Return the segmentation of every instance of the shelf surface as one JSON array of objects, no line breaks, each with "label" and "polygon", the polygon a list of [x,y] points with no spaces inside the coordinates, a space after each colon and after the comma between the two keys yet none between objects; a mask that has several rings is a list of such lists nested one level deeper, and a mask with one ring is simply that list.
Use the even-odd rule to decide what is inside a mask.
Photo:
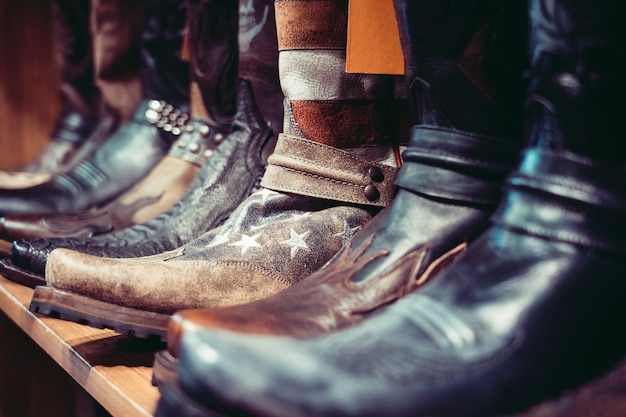
[{"label": "shelf surface", "polygon": [[155,352],[163,347],[160,343],[120,335],[110,330],[102,330],[33,313],[27,309],[33,293],[32,289],[10,281],[0,275],[0,309],[10,318],[97,401],[114,416],[150,416],[154,414],[159,396],[158,389],[151,385],[152,367]]}]

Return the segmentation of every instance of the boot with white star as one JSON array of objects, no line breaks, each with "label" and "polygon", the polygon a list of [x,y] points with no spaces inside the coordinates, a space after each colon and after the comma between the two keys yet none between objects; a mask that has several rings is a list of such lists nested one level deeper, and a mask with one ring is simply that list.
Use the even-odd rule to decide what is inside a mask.
[{"label": "boot with white star", "polygon": [[37,288],[30,309],[98,327],[105,326],[122,333],[131,332],[138,336],[165,335],[170,314],[182,309],[234,305],[269,296],[287,288],[320,268],[347,243],[353,234],[394,198],[399,136],[397,114],[405,114],[406,99],[397,99],[397,77],[346,73],[347,0],[297,1],[280,0],[274,3],[279,47],[279,76],[285,99],[285,122],[274,151],[268,158],[268,168],[262,180],[262,188],[242,203],[222,226],[175,250],[152,256],[129,259],[100,258],[63,249],[54,250],[49,256],[45,273],[47,286]]}]

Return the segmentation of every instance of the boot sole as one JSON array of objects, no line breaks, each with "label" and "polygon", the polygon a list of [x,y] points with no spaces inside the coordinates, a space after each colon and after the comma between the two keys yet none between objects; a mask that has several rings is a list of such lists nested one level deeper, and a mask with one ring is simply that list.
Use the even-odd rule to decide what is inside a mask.
[{"label": "boot sole", "polygon": [[155,417],[227,417],[227,415],[214,411],[199,403],[185,392],[180,386],[177,379],[164,384],[161,391],[161,395],[155,415]]},{"label": "boot sole", "polygon": [[141,338],[160,338],[161,341],[165,342],[170,315],[140,310],[104,302],[87,297],[44,286],[37,286],[28,309],[33,312],[102,329],[110,329],[118,333]]},{"label": "boot sole", "polygon": [[29,287],[34,288],[41,285],[47,285],[44,277],[23,269],[16,266],[8,259],[4,259],[0,261],[0,274],[10,280]]}]

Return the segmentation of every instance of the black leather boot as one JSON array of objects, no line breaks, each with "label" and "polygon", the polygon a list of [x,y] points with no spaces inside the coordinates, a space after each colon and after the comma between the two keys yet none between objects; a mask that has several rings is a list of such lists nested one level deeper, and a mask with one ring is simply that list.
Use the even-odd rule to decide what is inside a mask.
[{"label": "black leather boot", "polygon": [[[270,57],[259,67],[245,68],[241,72],[252,76],[252,81],[239,81],[236,115],[232,134],[224,137],[223,142],[203,167],[183,198],[168,212],[142,225],[137,225],[125,230],[84,239],[33,239],[15,241],[10,259],[0,263],[0,269],[13,279],[28,285],[35,285],[42,282],[47,257],[54,249],[63,247],[98,256],[127,258],[153,255],[177,248],[223,222],[234,208],[257,186],[265,167],[262,155],[274,133],[268,126],[276,110],[270,107],[283,99],[277,76],[274,80],[269,74],[277,74],[278,62],[275,25],[270,18],[256,38],[247,43],[246,63],[261,57]],[[201,86],[203,103],[192,102],[192,112],[211,120],[219,121],[221,127],[227,124],[230,117],[230,91],[226,86],[233,82],[231,74],[237,72],[236,46],[237,38],[237,2],[190,2],[196,17],[191,23],[191,52],[192,80]],[[263,14],[263,6],[271,10],[272,0],[256,1],[255,6]],[[224,29],[210,31],[210,25],[221,24],[230,23],[230,33]],[[217,23],[210,18],[217,10],[221,17]],[[205,134],[216,129],[205,129],[198,133]],[[219,99],[220,103],[209,100],[213,96]],[[255,96],[251,89],[258,91],[262,96]],[[225,43],[231,43],[231,48],[223,48]],[[258,70],[267,67],[267,72]]]},{"label": "black leather boot", "polygon": [[505,197],[492,219],[492,225],[454,264],[421,290],[410,294],[356,327],[307,341],[219,332],[193,333],[184,338],[180,357],[179,382],[163,390],[162,417],[183,397],[228,414],[264,416],[494,416],[519,411],[580,384],[608,369],[626,355],[626,337],[621,330],[626,307],[622,300],[626,291],[626,246],[623,239],[626,188],[622,179],[626,169],[626,156],[619,139],[621,123],[615,103],[626,93],[625,81],[612,61],[625,57],[620,28],[625,16],[623,2],[530,0],[532,81],[527,101],[530,143],[517,170],[508,178]]},{"label": "black leather boot", "polygon": [[59,94],[61,106],[61,112],[50,135],[48,142],[39,154],[29,163],[10,172],[0,172],[0,188],[23,188],[44,182],[53,174],[64,169],[72,164],[75,155],[96,126],[102,104],[98,88],[94,84],[93,50],[91,40],[89,21],[90,9],[88,0],[57,1],[53,3],[56,60],[59,76]]},{"label": "black leather boot", "polygon": [[152,119],[154,114],[149,110],[167,109],[169,114],[181,116],[175,122],[184,122],[188,110],[189,88],[188,64],[180,59],[186,15],[185,1],[181,0],[144,1],[144,25],[142,33],[142,47],[145,67],[143,72],[144,100],[139,105],[132,120],[117,131],[90,157],[81,161],[66,172],[55,175],[47,182],[36,186],[18,190],[0,191],[0,215],[27,213],[58,213],[65,214],[76,213],[105,204],[128,189],[147,174],[163,157],[180,131],[178,127]]}]

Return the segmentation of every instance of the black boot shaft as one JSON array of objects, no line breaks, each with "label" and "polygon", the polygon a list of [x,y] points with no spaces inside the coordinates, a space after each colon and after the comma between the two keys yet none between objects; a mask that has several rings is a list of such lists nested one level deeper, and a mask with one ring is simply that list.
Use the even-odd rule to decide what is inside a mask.
[{"label": "black boot shaft", "polygon": [[187,17],[187,0],[145,0],[143,5],[142,54],[144,61],[143,81],[144,97],[150,99],[159,99],[167,101],[168,103],[185,111],[188,109],[190,76],[189,75],[189,64],[182,59],[182,55]]},{"label": "black boot shaft", "polygon": [[78,143],[82,142],[94,126],[100,107],[100,95],[94,81],[94,70],[92,40],[90,30],[90,5],[88,0],[70,0],[64,1],[58,0],[53,3],[56,63],[59,75],[59,93],[62,109],[61,114],[50,137]]},{"label": "black boot shaft", "polygon": [[60,80],[60,92],[63,108],[73,110],[87,116],[95,116],[99,95],[98,90],[94,82],[93,50],[89,24],[90,20],[90,8],[88,0],[71,0],[65,1],[57,0],[53,4],[56,57]]},{"label": "black boot shaft", "polygon": [[461,1],[424,1],[394,0],[405,61],[407,87],[415,124],[444,127],[492,136],[511,136],[513,130],[521,131],[522,119],[521,106],[514,104],[522,101],[524,92],[522,77],[524,59],[517,46],[524,38],[524,13],[513,13],[521,2],[508,2],[479,0]]},{"label": "black boot shaft", "polygon": [[568,151],[600,161],[612,162],[622,165],[626,163],[625,143],[619,137],[623,106],[619,105],[626,93],[626,82],[619,72],[618,62],[623,62],[625,51],[621,26],[626,16],[624,3],[605,0],[598,1],[564,0],[531,0],[529,10],[531,32],[530,36],[531,80],[527,106],[527,118],[530,144],[558,151]]},{"label": "black boot shaft", "polygon": [[236,110],[236,96],[238,72],[238,0],[189,0],[189,34],[191,77],[192,82],[197,83],[202,93],[203,102],[204,106],[212,120],[219,126],[228,126],[232,123]]}]

